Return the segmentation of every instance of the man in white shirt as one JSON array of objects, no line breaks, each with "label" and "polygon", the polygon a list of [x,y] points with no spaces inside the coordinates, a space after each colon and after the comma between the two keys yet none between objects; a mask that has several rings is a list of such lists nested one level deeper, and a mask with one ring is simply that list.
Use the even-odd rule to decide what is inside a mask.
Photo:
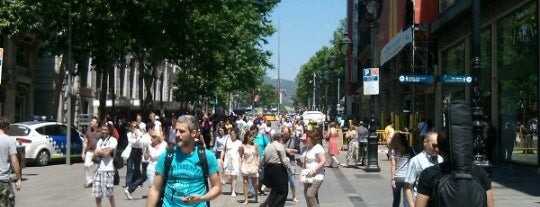
[{"label": "man in white shirt", "polygon": [[439,151],[438,149],[437,138],[438,134],[435,132],[428,132],[424,141],[424,151],[423,151],[414,157],[410,159],[408,168],[407,173],[405,179],[405,192],[407,201],[410,206],[414,206],[414,200],[417,194],[416,186],[418,181],[418,178],[423,170],[438,163],[444,162],[442,156],[438,155]]},{"label": "man in white shirt", "polygon": [[239,134],[243,134],[244,128],[247,123],[243,120],[243,116],[242,115],[238,115],[237,119],[235,123],[236,123],[236,127],[238,128],[239,132]]}]

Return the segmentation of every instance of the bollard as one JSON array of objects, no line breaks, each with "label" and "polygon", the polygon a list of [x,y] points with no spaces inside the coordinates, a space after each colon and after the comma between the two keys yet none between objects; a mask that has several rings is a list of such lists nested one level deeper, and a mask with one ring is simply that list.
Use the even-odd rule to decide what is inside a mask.
[{"label": "bollard", "polygon": [[373,132],[369,135],[368,140],[368,161],[367,166],[365,169],[366,172],[380,172],[381,170],[378,164],[378,139],[377,134]]}]

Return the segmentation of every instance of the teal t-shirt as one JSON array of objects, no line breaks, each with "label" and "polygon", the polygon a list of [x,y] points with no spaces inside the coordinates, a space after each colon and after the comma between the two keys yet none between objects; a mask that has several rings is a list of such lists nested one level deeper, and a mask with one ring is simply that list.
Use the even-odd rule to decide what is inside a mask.
[{"label": "teal t-shirt", "polygon": [[[192,154],[185,154],[175,145],[175,150],[170,168],[168,177],[166,183],[163,206],[172,207],[180,207],[189,206],[202,207],[206,206],[206,202],[202,202],[193,204],[186,204],[182,202],[182,198],[195,194],[202,195],[206,194],[205,183],[206,181],[203,177],[203,171],[199,161],[199,157],[197,153],[198,147],[195,148]],[[207,160],[209,169],[208,168],[209,175],[219,172],[218,164],[215,156],[210,150],[205,150]],[[166,151],[159,158],[155,169],[157,173],[163,174],[165,169]]]},{"label": "teal t-shirt", "polygon": [[269,143],[269,141],[266,135],[262,134],[258,134],[254,140],[254,142],[259,148],[260,157],[263,157],[264,153],[265,146],[266,147]]}]

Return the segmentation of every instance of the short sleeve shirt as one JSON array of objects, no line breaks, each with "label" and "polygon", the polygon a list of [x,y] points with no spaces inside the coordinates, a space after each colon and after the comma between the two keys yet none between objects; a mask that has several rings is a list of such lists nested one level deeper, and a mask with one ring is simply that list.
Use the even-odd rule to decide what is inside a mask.
[{"label": "short sleeve shirt", "polygon": [[104,139],[100,139],[97,143],[96,147],[100,150],[104,150],[108,148],[112,148],[113,149],[113,153],[112,153],[108,156],[102,158],[98,168],[97,170],[100,171],[114,171],[113,158],[115,148],[116,149],[118,142],[117,144],[117,139],[116,139],[111,136],[107,137],[109,138]]},{"label": "short sleeve shirt", "polygon": [[0,180],[9,180],[10,178],[10,168],[11,166],[9,161],[11,155],[17,154],[16,147],[16,143],[14,138],[10,137],[5,134],[1,134],[0,137]]},{"label": "short sleeve shirt", "polygon": [[[431,197],[433,190],[436,178],[442,176],[443,172],[451,172],[451,168],[450,164],[446,162],[441,164],[441,165],[429,167],[422,172],[419,178],[418,185],[417,189],[419,194],[425,195]],[[480,183],[486,191],[491,189],[491,181],[488,176],[486,172],[481,168],[474,165],[471,170],[471,173],[473,177],[477,178]],[[428,206],[435,206],[430,202]]]},{"label": "short sleeve shirt", "polygon": [[413,185],[413,190],[415,197],[417,193],[417,179],[420,175],[421,172],[425,169],[434,165],[438,163],[442,163],[443,162],[443,158],[439,155],[437,157],[437,161],[436,161],[430,157],[428,153],[426,151],[422,151],[422,152],[410,159],[405,179],[405,183],[407,183]]},{"label": "short sleeve shirt", "polygon": [[[196,194],[205,196],[206,192],[205,184],[206,180],[203,176],[203,171],[197,151],[199,147],[195,147],[194,151],[190,154],[184,154],[179,147],[175,147],[175,149],[167,179],[165,183],[164,206],[176,207],[191,206],[202,207],[207,206],[205,202],[187,205],[182,202],[182,198],[185,197]],[[215,155],[209,150],[205,150],[208,166],[209,175],[219,172],[218,164]],[[165,162],[167,154],[165,151],[159,158],[155,169],[157,173],[164,174],[165,168]]]},{"label": "short sleeve shirt", "polygon": [[[305,169],[315,169],[319,163],[320,162],[319,157],[316,155],[320,153],[326,154],[324,149],[320,144],[316,144],[312,149],[305,148],[300,158],[301,159],[305,161]],[[316,173],[313,179],[316,180],[323,180],[324,178],[324,169],[319,169]]]}]

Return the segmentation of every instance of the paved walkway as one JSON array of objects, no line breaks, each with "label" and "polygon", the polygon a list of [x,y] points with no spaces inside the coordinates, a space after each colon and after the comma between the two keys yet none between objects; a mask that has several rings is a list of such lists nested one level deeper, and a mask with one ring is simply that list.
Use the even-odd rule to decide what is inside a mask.
[{"label": "paved walkway", "polygon": [[[368,173],[361,168],[327,168],[324,182],[319,192],[321,206],[348,207],[353,206],[368,207],[391,206],[392,198],[390,183],[390,177],[389,162],[386,158],[386,146],[380,146],[379,153],[379,165],[382,172]],[[42,207],[73,206],[87,207],[95,206],[94,200],[91,196],[91,188],[82,188],[83,178],[83,167],[80,162],[70,166],[59,164],[43,167],[28,167],[23,170],[24,183],[22,191],[18,192],[16,197],[17,207],[38,206]],[[540,176],[520,169],[508,164],[495,165],[493,187],[496,206],[517,206],[524,207],[533,206],[538,207],[540,203]],[[116,186],[114,190],[117,206],[145,206],[148,186],[146,182],[143,187],[136,190],[133,194],[135,200],[127,200],[123,193],[123,188]],[[246,206],[242,204],[243,198],[241,184],[238,184],[238,197],[230,197],[230,186],[226,185],[222,188],[224,193],[212,202],[212,207],[223,207]],[[303,187],[299,186],[298,193],[299,203],[288,201],[286,206],[306,206],[303,194]],[[338,156],[339,160],[344,164],[346,152],[341,152]],[[124,183],[125,168],[120,170],[122,182]],[[108,200],[104,200],[103,206],[109,206]],[[258,206],[258,203],[251,203],[247,206]],[[259,202],[267,197],[261,196]]]}]

